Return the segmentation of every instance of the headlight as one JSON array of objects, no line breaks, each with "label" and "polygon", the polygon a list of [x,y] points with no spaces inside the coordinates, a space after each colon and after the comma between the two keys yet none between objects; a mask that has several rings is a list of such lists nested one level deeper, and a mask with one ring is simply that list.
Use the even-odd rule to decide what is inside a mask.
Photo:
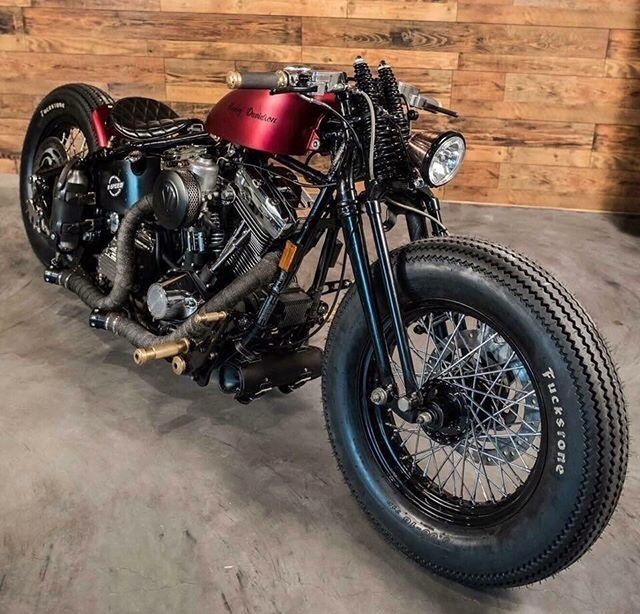
[{"label": "headlight", "polygon": [[463,135],[457,132],[446,132],[431,140],[421,133],[413,134],[408,143],[410,157],[418,167],[424,180],[432,187],[439,187],[451,181],[459,170],[463,162],[466,149],[466,143]]}]

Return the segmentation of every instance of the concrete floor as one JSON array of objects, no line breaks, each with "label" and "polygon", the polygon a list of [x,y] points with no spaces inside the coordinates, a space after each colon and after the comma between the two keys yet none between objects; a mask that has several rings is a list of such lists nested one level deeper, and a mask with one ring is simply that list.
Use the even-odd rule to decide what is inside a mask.
[{"label": "concrete floor", "polygon": [[640,383],[640,266],[640,219],[522,209],[448,205],[445,212],[450,229],[506,243],[530,254],[570,286],[599,323],[620,368],[631,415],[632,453],[625,491],[613,521],[591,552],[566,572],[549,581],[525,589],[485,592],[469,590],[430,575],[390,548],[366,522],[339,475],[329,449],[321,412],[318,380],[289,396],[275,394],[244,407],[212,388],[205,390],[172,375],[166,363],[135,369],[128,343],[87,327],[87,310],[75,297],[41,282],[41,268],[28,249],[19,219],[15,177],[0,178],[0,468],[0,612],[36,612],[290,612],[608,612],[640,612],[640,465],[638,454]]}]

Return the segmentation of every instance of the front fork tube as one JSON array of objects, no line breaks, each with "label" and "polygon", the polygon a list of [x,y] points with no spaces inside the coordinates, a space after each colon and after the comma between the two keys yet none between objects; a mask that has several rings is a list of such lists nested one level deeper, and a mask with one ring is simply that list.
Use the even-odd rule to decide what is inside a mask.
[{"label": "front fork tube", "polygon": [[[346,244],[356,283],[373,344],[374,353],[383,387],[387,391],[397,394],[388,350],[385,338],[370,271],[366,245],[360,224],[360,214],[355,198],[341,201],[340,206],[340,214]],[[370,219],[383,282],[385,298],[392,320],[393,329],[400,358],[407,397],[412,397],[419,391],[411,359],[407,334],[403,323],[382,220],[379,201],[369,201],[366,205],[367,213]]]}]

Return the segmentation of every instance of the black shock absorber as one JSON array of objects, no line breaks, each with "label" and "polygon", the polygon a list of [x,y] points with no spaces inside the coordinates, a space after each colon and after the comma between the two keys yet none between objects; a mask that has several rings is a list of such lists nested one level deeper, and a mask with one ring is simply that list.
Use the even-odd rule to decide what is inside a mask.
[{"label": "black shock absorber", "polygon": [[369,66],[365,60],[362,57],[358,56],[354,62],[354,77],[359,90],[369,95],[374,103],[374,105],[380,106],[382,103],[380,92],[377,81],[372,74]]},{"label": "black shock absorber", "polygon": [[[403,155],[404,145],[402,145],[402,151],[398,151],[398,138],[393,136],[399,134],[396,128],[390,121],[380,86],[379,80],[374,78],[368,65],[363,58],[359,57],[354,61],[354,77],[359,90],[369,95],[374,106],[376,128],[375,137],[374,164],[375,178],[382,183],[396,175],[397,167],[396,162],[399,157]],[[364,100],[360,109],[365,117],[370,118],[370,110]],[[363,141],[367,150],[369,145],[371,122],[368,118],[367,129],[367,139]]]},{"label": "black shock absorber", "polygon": [[399,90],[398,83],[391,66],[382,60],[378,67],[378,78],[379,88],[384,101],[384,105],[387,110],[395,119],[399,127],[404,138],[408,138],[410,129],[408,119],[403,107],[403,100]]}]

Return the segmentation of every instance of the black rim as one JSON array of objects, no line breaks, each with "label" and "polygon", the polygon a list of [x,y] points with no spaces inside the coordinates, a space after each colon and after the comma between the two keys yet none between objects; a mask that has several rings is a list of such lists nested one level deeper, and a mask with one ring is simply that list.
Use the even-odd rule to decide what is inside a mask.
[{"label": "black rim", "polygon": [[[407,312],[404,317],[408,332],[416,376],[425,395],[439,406],[440,418],[437,424],[426,425],[407,423],[389,409],[375,406],[369,400],[370,393],[378,384],[374,358],[370,349],[365,357],[362,372],[362,413],[368,442],[379,465],[388,480],[400,494],[429,517],[467,526],[487,526],[502,521],[522,507],[535,489],[542,473],[546,449],[547,430],[539,386],[520,348],[501,326],[467,305],[441,300],[429,302]],[[397,381],[401,379],[396,350],[392,350],[391,360]]]},{"label": "black rim", "polygon": [[55,182],[65,163],[72,157],[85,157],[89,152],[89,143],[85,134],[75,122],[66,118],[59,118],[54,122],[48,125],[42,133],[31,163],[30,175],[34,179],[27,184],[27,215],[28,221],[34,230],[49,240],[49,220],[51,213],[51,199]]}]

